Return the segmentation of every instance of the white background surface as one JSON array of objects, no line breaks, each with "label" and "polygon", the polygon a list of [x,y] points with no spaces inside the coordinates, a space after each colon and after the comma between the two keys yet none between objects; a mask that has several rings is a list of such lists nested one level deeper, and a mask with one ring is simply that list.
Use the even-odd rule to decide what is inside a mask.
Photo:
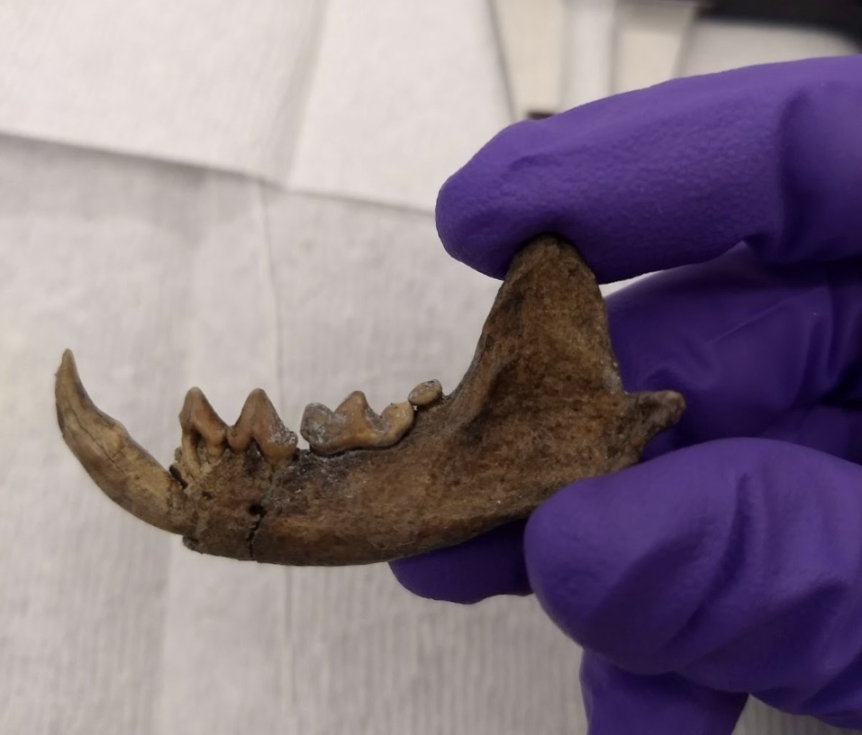
[{"label": "white background surface", "polygon": [[[205,735],[257,732],[305,735],[580,734],[586,731],[577,683],[578,651],[546,620],[532,599],[498,599],[465,608],[416,599],[401,589],[384,566],[326,570],[267,567],[199,556],[112,506],[90,482],[61,442],[53,413],[52,381],[63,347],[73,347],[93,398],[166,463],[179,437],[176,415],[187,387],[200,384],[224,418],[232,422],[249,390],[263,386],[294,428],[307,401],[336,403],[354,388],[364,389],[375,407],[402,398],[416,382],[436,376],[450,390],[465,371],[497,284],[446,258],[433,230],[433,200],[440,183],[507,121],[506,98],[487,8],[480,0],[413,2],[313,2],[233,4],[210,0],[180,3],[101,0],[73,3],[8,0],[0,6],[0,557],[0,731],[4,735]],[[811,53],[810,36],[733,43],[738,28],[703,28],[685,68],[698,71]],[[836,731],[752,704],[737,732],[806,735]],[[847,51],[839,41],[819,40],[816,54]]]}]

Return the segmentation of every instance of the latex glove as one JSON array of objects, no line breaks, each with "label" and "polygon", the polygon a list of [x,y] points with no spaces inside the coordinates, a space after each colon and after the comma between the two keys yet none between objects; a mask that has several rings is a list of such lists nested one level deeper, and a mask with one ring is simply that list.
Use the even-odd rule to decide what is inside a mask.
[{"label": "latex glove", "polygon": [[438,201],[438,230],[449,253],[482,272],[501,277],[518,246],[538,233],[555,232],[570,238],[603,283],[684,265],[640,282],[608,299],[612,339],[627,390],[677,389],[689,406],[679,424],[650,443],[644,463],[612,475],[585,480],[560,490],[524,524],[509,525],[464,545],[392,564],[397,578],[410,590],[428,597],[469,603],[495,594],[535,594],[554,623],[585,648],[582,683],[593,735],[730,734],[749,692],[784,711],[811,714],[840,727],[862,727],[862,341],[862,182],[862,56],[765,66],[682,80],[605,100],[538,122],[522,122],[501,133],[445,185]]}]

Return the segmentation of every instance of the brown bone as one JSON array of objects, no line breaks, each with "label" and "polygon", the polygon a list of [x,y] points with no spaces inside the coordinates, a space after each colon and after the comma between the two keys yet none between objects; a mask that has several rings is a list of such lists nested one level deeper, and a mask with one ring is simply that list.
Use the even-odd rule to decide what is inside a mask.
[{"label": "brown bone", "polygon": [[[55,383],[58,418],[65,441],[100,488],[124,508],[149,523],[184,536],[186,545],[200,552],[259,562],[299,565],[350,565],[390,560],[462,542],[502,524],[526,517],[559,488],[583,478],[611,472],[636,463],[646,442],[679,419],[684,406],[682,396],[671,391],[625,394],[609,341],[604,304],[593,275],[571,246],[550,236],[530,243],[516,256],[485,323],[472,364],[457,389],[445,397],[432,382],[415,405],[412,425],[391,444],[394,426],[362,405],[343,414],[315,409],[325,423],[316,425],[310,450],[295,450],[295,436],[284,428],[262,391],[255,391],[236,426],[226,429],[199,391],[191,391],[182,415],[183,440],[170,474],[132,440],[122,426],[96,409],[81,385],[71,353],[66,352]],[[355,437],[343,428],[359,415]],[[380,431],[381,440],[368,440],[370,430]]]}]

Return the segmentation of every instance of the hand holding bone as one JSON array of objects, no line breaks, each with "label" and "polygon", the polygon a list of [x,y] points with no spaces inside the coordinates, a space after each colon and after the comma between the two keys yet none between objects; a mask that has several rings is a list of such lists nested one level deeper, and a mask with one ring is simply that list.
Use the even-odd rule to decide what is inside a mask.
[{"label": "hand holding bone", "polygon": [[522,240],[551,228],[576,243],[586,262],[603,282],[674,268],[613,295],[608,304],[610,331],[625,386],[630,390],[675,389],[687,398],[682,420],[647,446],[644,463],[617,473],[586,479],[559,490],[524,523],[510,525],[465,545],[398,562],[394,572],[407,587],[425,596],[469,603],[494,594],[535,594],[553,621],[586,649],[581,676],[592,735],[730,735],[749,693],[782,710],[815,716],[837,726],[862,728],[862,298],[862,56],[759,67],[678,81],[595,103],[540,122],[522,122],[498,136],[443,188],[438,202],[438,228],[449,253],[483,272],[500,276]]}]

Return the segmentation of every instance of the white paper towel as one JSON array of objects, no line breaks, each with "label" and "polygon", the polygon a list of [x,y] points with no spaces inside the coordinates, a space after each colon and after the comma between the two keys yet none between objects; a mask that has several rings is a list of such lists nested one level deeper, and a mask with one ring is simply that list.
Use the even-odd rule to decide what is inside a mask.
[{"label": "white paper towel", "polygon": [[3,0],[0,4],[0,132],[226,169],[283,181],[286,176],[311,54],[317,42],[318,19],[326,4],[317,0],[255,0],[251,3],[228,0],[183,0],[177,3],[148,0]]},{"label": "white paper towel", "polygon": [[490,9],[485,0],[436,0],[432,3],[388,0],[360,3],[350,0],[330,0],[289,185],[294,189],[384,202],[432,211],[441,184],[495,134],[510,122],[502,70],[498,61]]}]

